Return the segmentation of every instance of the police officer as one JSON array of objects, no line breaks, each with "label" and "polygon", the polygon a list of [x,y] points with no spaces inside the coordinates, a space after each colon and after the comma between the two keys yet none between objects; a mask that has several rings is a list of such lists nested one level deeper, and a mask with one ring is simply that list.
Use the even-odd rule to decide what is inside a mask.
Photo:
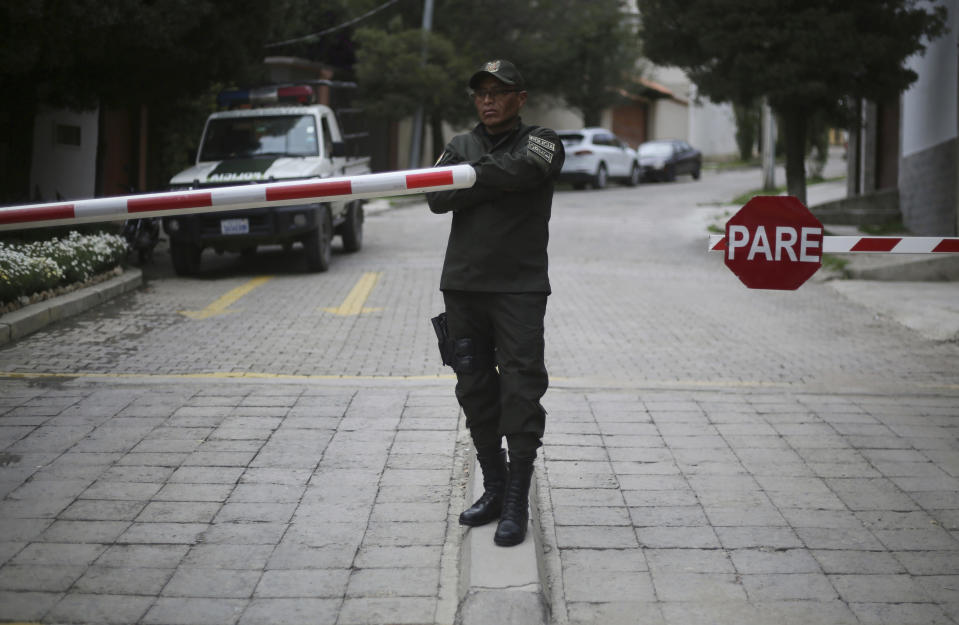
[{"label": "police officer", "polygon": [[[498,521],[494,542],[505,547],[524,542],[528,521],[528,496],[534,460],[544,432],[545,412],[540,401],[549,383],[544,361],[544,317],[550,286],[547,273],[547,242],[554,183],[564,161],[563,146],[553,130],[524,124],[518,116],[528,97],[521,74],[510,61],[496,60],[484,64],[469,80],[470,94],[481,122],[471,132],[453,137],[436,165],[471,164],[476,172],[476,184],[471,188],[426,194],[433,213],[453,213],[440,287],[443,292],[448,329],[455,352],[452,365],[457,375],[456,396],[463,409],[483,474],[484,494],[460,516],[460,523],[472,527]],[[505,436],[509,453],[509,464],[501,443]]]}]

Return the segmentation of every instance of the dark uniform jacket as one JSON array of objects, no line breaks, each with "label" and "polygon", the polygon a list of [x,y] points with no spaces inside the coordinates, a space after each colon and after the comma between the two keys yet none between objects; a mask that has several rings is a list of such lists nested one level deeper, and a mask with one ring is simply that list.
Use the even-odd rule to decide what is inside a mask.
[{"label": "dark uniform jacket", "polygon": [[550,292],[547,252],[548,230],[555,179],[564,161],[564,147],[555,132],[547,128],[525,125],[520,121],[518,127],[502,135],[490,136],[481,123],[471,132],[453,137],[436,165],[471,164],[476,172],[476,183],[472,188],[429,193],[427,199],[432,213],[453,212],[452,223],[440,285],[441,290],[455,290],[518,293],[525,292]]}]

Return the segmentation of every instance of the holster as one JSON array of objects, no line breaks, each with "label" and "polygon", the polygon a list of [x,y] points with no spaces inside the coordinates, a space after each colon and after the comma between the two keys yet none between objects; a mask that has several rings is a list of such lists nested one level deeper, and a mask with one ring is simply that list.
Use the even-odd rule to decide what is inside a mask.
[{"label": "holster", "polygon": [[442,362],[444,365],[453,367],[454,363],[454,346],[448,331],[447,316],[445,312],[430,319],[438,340],[438,346]]},{"label": "holster", "polygon": [[478,350],[474,340],[470,338],[463,338],[455,339],[450,336],[447,323],[447,316],[445,312],[431,319],[438,341],[438,346],[443,364],[451,367],[458,374],[470,374],[489,364],[492,354],[488,354],[484,351]]}]

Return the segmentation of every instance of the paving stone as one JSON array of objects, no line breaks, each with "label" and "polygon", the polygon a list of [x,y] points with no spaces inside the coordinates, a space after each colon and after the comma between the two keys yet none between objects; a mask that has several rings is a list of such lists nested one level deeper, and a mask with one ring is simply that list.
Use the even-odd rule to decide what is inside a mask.
[{"label": "paving stone", "polygon": [[180,483],[178,484],[167,484],[162,487],[151,500],[155,501],[194,502],[223,502],[227,500],[234,488],[234,484],[198,484]]},{"label": "paving stone", "polygon": [[338,625],[413,625],[432,622],[436,609],[436,599],[427,597],[397,597],[391,598],[369,597],[349,597],[344,600],[337,622]]},{"label": "paving stone", "polygon": [[182,562],[184,566],[203,568],[213,568],[229,570],[238,569],[250,569],[261,570],[265,568],[267,562],[274,550],[273,545],[238,545],[222,544],[210,545],[198,544],[192,546]]},{"label": "paving stone", "polygon": [[848,575],[830,575],[829,580],[838,591],[842,599],[850,604],[855,603],[919,603],[928,601],[928,597],[914,579],[907,575],[869,574],[850,574]]},{"label": "paving stone", "polygon": [[656,595],[660,601],[669,602],[675,601],[704,603],[723,602],[745,600],[746,596],[743,587],[737,580],[737,575],[718,573],[683,573],[661,572],[653,570],[652,577]]},{"label": "paving stone", "polygon": [[685,548],[708,549],[720,547],[720,542],[713,528],[707,525],[696,527],[664,527],[660,526],[636,528],[636,534],[641,544],[645,547],[654,549]]},{"label": "paving stone", "polygon": [[54,542],[96,543],[113,543],[130,525],[129,521],[81,520],[58,520],[48,527],[39,540]]},{"label": "paving stone", "polygon": [[418,545],[416,546],[364,546],[357,552],[354,565],[358,568],[365,569],[379,568],[426,567],[434,566],[438,568],[442,555],[442,547],[437,545]]},{"label": "paving stone", "polygon": [[262,574],[260,570],[232,570],[202,567],[195,567],[182,564],[177,569],[162,591],[162,595],[168,597],[246,598],[251,596]]},{"label": "paving stone", "polygon": [[385,568],[354,570],[349,576],[349,580],[346,590],[347,597],[413,597],[418,596],[431,597],[435,596],[439,581],[439,568],[435,566],[425,568]]},{"label": "paving stone", "polygon": [[96,561],[97,566],[124,568],[175,568],[191,548],[186,545],[178,544],[160,545],[116,544],[108,547]]},{"label": "paving stone", "polygon": [[[353,565],[359,542],[359,537],[354,543],[343,543],[318,546],[293,542],[284,542],[279,544],[270,556],[265,568],[269,570],[287,570],[340,568],[347,569]],[[382,546],[372,546],[365,549],[387,548]],[[401,547],[405,549],[410,549],[415,547]]]},{"label": "paving stone", "polygon": [[[552,509],[556,525],[627,526],[632,524],[630,511],[624,506],[614,507],[582,506],[557,506]],[[636,515],[632,515],[634,520]]]},{"label": "paving stone", "polygon": [[[779,574],[798,574],[821,573],[821,567],[808,551],[801,549],[771,550],[754,549],[731,550],[729,554],[738,572],[744,575]],[[791,597],[797,599],[802,597]]]},{"label": "paving stone", "polygon": [[580,526],[561,526],[556,528],[557,544],[562,548],[590,548],[594,549],[615,548],[639,548],[639,542],[632,527],[604,526],[600,527]]},{"label": "paving stone", "polygon": [[946,615],[940,607],[930,603],[897,604],[882,603],[851,603],[850,607],[855,613],[862,625],[951,625],[954,621]]},{"label": "paving stone", "polygon": [[14,564],[23,565],[69,565],[86,566],[90,564],[100,556],[107,547],[100,544],[77,544],[64,542],[58,543],[52,542],[42,543],[36,542],[26,546],[10,561]]},{"label": "paving stone", "polygon": [[265,523],[219,523],[208,526],[203,524],[201,532],[203,542],[211,544],[225,544],[270,545],[277,544],[287,529],[288,525],[281,523],[263,522]]},{"label": "paving stone", "polygon": [[631,601],[648,602],[656,599],[650,573],[643,571],[622,571],[592,570],[584,568],[568,568],[564,574],[564,594],[567,600],[573,602],[608,602],[619,601],[628,596]]},{"label": "paving stone", "polygon": [[796,528],[796,532],[806,547],[810,549],[859,550],[882,550],[883,546],[873,533],[861,527],[859,528]]},{"label": "paving stone", "polygon": [[866,571],[879,574],[897,574],[906,572],[903,566],[890,552],[878,551],[844,550],[812,550],[812,554],[827,574],[854,574]]},{"label": "paving stone", "polygon": [[569,602],[567,606],[569,622],[574,625],[600,623],[607,625],[633,625],[638,622],[650,625],[662,625],[666,623],[660,610],[660,604],[653,602],[629,601],[618,600],[613,602],[596,603],[592,602]]},{"label": "paving stone", "polygon": [[96,565],[87,569],[85,573],[75,583],[70,593],[85,593],[101,595],[136,595],[154,597],[158,595],[173,574],[173,569],[167,568],[138,568],[126,567],[122,568]]},{"label": "paving stone", "polygon": [[64,592],[69,589],[74,582],[85,570],[86,566],[74,565],[36,564],[18,565],[9,563],[0,569],[0,591],[23,591]]},{"label": "paving stone", "polygon": [[142,619],[142,623],[152,625],[231,625],[237,622],[247,605],[247,600],[196,598],[164,597],[157,600]]},{"label": "paving stone", "polygon": [[635,527],[696,527],[708,525],[706,514],[700,506],[643,506],[643,507],[629,507],[629,517]]},{"label": "paving stone", "polygon": [[147,501],[160,490],[162,484],[137,482],[119,482],[99,480],[81,493],[80,499],[112,500]]},{"label": "paving stone", "polygon": [[148,522],[144,523],[138,522],[133,524],[118,538],[118,542],[130,544],[134,543],[145,544],[194,544],[209,527],[203,523]]},{"label": "paving stone", "polygon": [[328,598],[343,597],[350,574],[349,569],[342,569],[322,569],[276,570],[266,571],[256,588],[255,596],[276,598],[283,597]]},{"label": "paving stone", "polygon": [[266,522],[285,523],[289,521],[297,507],[295,503],[226,503],[220,509],[215,518],[215,523],[256,522]]},{"label": "paving stone", "polygon": [[671,548],[667,549],[644,549],[650,570],[665,573],[735,573],[734,568],[727,552],[721,549]]},{"label": "paving stone", "polygon": [[714,527],[723,547],[729,550],[740,549],[791,549],[804,547],[799,537],[791,528],[777,527]]},{"label": "paving stone", "polygon": [[246,609],[239,621],[240,625],[301,625],[308,623],[315,625],[334,625],[337,621],[341,599],[322,599],[303,597],[293,599],[287,598],[254,598]]},{"label": "paving stone", "polygon": [[1,618],[15,622],[40,622],[42,618],[64,595],[54,592],[34,592],[23,590],[10,591],[6,590],[0,590],[0,606],[2,606]]},{"label": "paving stone", "polygon": [[779,573],[743,574],[741,579],[750,600],[759,602],[766,601],[813,600],[820,602],[829,602],[838,598],[837,592],[825,575],[821,573],[788,572],[790,573]]}]

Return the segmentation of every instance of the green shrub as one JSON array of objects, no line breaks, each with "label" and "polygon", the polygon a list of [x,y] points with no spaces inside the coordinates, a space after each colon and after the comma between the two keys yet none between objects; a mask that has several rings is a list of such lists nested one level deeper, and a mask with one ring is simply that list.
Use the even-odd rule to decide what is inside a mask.
[{"label": "green shrub", "polygon": [[18,298],[57,287],[85,281],[98,274],[114,268],[125,258],[127,251],[126,242],[122,237],[112,234],[83,235],[77,232],[71,232],[65,237],[27,243],[0,242],[0,302],[11,302]]}]

